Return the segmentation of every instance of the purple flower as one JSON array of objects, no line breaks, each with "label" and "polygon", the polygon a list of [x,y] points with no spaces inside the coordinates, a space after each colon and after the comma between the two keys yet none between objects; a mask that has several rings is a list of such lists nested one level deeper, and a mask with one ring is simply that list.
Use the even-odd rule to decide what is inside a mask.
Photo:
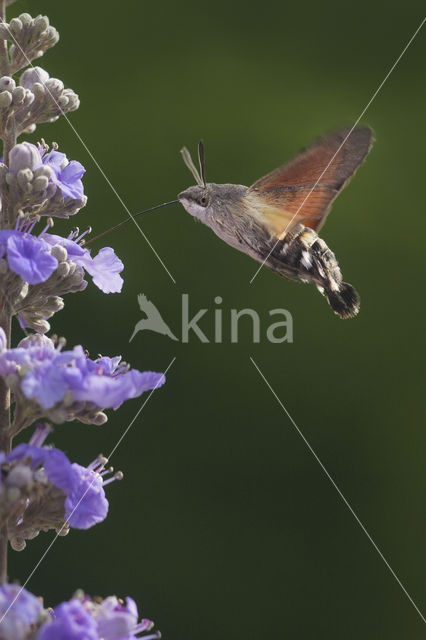
[{"label": "purple flower", "polygon": [[4,640],[24,640],[29,632],[32,624],[36,623],[42,611],[42,606],[40,600],[30,593],[18,585],[12,584],[3,584],[0,588],[0,637]]},{"label": "purple flower", "polygon": [[[138,634],[152,629],[153,625],[152,621],[143,618],[138,624],[138,610],[135,601],[131,598],[127,596],[125,605],[114,596],[104,599],[97,613],[98,629],[99,636],[104,640],[132,640]],[[149,638],[159,638],[161,634],[155,633],[147,637],[148,636],[144,636],[145,640]]]},{"label": "purple flower", "polygon": [[[107,461],[104,457],[99,457],[86,467],[70,462],[66,455],[58,449],[22,443],[17,446],[5,457],[5,461],[11,463],[19,461],[30,461],[30,467],[33,471],[42,467],[49,482],[63,492],[64,496],[63,507],[66,521],[70,527],[78,529],[87,529],[104,520],[108,514],[109,504],[103,487],[113,481],[122,478],[122,473],[118,472],[114,476],[107,478],[108,473],[104,468]],[[30,500],[27,509],[31,503]]]},{"label": "purple flower", "polygon": [[[74,240],[75,232],[66,238],[44,231],[38,236],[31,235],[32,226],[25,221],[12,230],[0,230],[0,258],[6,257],[9,269],[30,284],[39,284],[46,281],[55,271],[59,265],[56,257],[52,255],[52,249],[56,244],[66,249],[66,259],[78,265],[92,276],[94,284],[105,293],[117,293],[121,291],[124,282],[120,274],[125,266],[110,247],[103,247],[93,259],[89,250],[81,246],[78,241]],[[82,234],[81,238],[86,234]]]},{"label": "purple flower", "polygon": [[98,629],[100,636],[106,640],[111,640],[128,638],[132,633],[138,622],[138,612],[136,604],[132,598],[127,597],[125,605],[120,603],[116,597],[112,596],[105,599],[100,606],[97,618],[98,622]]},{"label": "purple flower", "polygon": [[89,252],[85,255],[84,262],[82,259],[81,264],[92,277],[95,285],[105,293],[120,293],[123,285],[123,280],[119,274],[124,268],[122,261],[116,256],[113,249],[109,247],[105,247],[100,250],[97,256],[91,258]]},{"label": "purple flower", "polygon": [[[70,408],[73,402],[86,402],[101,408],[118,408],[126,400],[140,396],[144,391],[155,389],[164,384],[165,378],[163,374],[148,371],[144,372],[129,368],[119,357],[112,358],[104,357],[94,360],[88,358],[82,346],[76,346],[71,350],[63,351],[61,343],[57,348],[50,339],[39,334],[34,334],[20,341],[17,348],[3,350],[0,354],[0,376],[15,374],[18,388],[27,399],[33,399],[45,410],[51,409],[59,403],[66,400],[66,406]],[[0,345],[5,338],[0,328]]]},{"label": "purple flower", "polygon": [[[22,280],[32,285],[41,283],[46,281],[58,267],[58,260],[50,254],[51,246],[40,238],[35,237],[29,234],[24,234],[18,231],[9,232],[9,234],[6,245],[7,249],[7,261],[10,269],[22,278]],[[0,231],[0,236],[8,232]]]},{"label": "purple flower", "polygon": [[103,470],[103,464],[99,468],[83,467],[77,463],[73,463],[68,489],[66,489],[67,497],[65,503],[65,511],[66,519],[71,527],[79,529],[87,529],[98,523],[103,521],[107,516],[109,505],[103,487],[103,478],[100,474]]},{"label": "purple flower", "polygon": [[37,636],[37,640],[99,640],[96,622],[91,614],[79,599],[73,598],[71,601],[62,603],[53,610],[52,621],[43,625]]},{"label": "purple flower", "polygon": [[52,622],[47,622],[40,630],[37,636],[37,640],[136,640],[136,636],[144,640],[153,640],[161,637],[158,632],[140,636],[153,627],[153,623],[149,620],[144,619],[138,624],[138,612],[136,604],[131,598],[127,597],[125,605],[114,596],[109,597],[100,602],[86,597],[80,598],[74,598],[68,602],[63,603],[54,609],[52,616]]},{"label": "purple flower", "polygon": [[57,235],[48,233],[42,235],[43,240],[52,245],[58,244],[66,249],[68,254],[69,259],[85,269],[93,278],[94,284],[105,293],[119,293],[123,285],[123,279],[119,274],[124,268],[122,261],[116,256],[113,249],[109,247],[102,248],[96,256],[92,258],[89,250],[81,246],[73,237],[76,234],[71,234],[67,239]]},{"label": "purple flower", "polygon": [[113,359],[104,357],[99,361],[93,361],[87,358],[83,361],[79,359],[79,375],[75,375],[74,371],[66,370],[65,375],[73,389],[75,400],[91,402],[100,407],[118,409],[125,400],[137,397],[146,391],[157,388],[165,383],[165,378],[163,374],[149,371],[143,372],[134,369],[127,371],[119,365],[116,369],[112,365]]},{"label": "purple flower", "polygon": [[84,196],[83,184],[81,179],[85,171],[84,167],[77,161],[69,161],[65,154],[54,149],[48,153],[31,143],[25,142],[16,145],[11,149],[9,157],[9,171],[15,176],[22,170],[30,169],[33,172],[43,166],[48,167],[49,181],[58,187],[62,195],[66,199],[82,200]]},{"label": "purple flower", "polygon": [[52,178],[53,182],[58,186],[61,191],[64,198],[81,199],[84,195],[83,184],[81,179],[85,171],[84,167],[77,161],[69,161],[64,153],[53,150],[42,157],[43,165],[51,168],[53,173]]}]

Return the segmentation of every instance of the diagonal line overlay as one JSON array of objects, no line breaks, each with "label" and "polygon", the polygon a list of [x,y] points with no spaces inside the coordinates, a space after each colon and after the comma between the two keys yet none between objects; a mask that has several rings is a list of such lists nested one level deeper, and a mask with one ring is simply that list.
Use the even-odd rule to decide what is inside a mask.
[{"label": "diagonal line overlay", "polygon": [[[28,576],[16,595],[13,599],[0,619],[0,625],[14,604],[49,552],[61,534],[66,529],[68,522],[68,520],[66,520],[46,549]],[[151,397],[158,387],[158,383],[151,391],[140,407],[111,451],[108,457],[108,461],[115,452]],[[80,498],[67,519],[70,519],[77,509],[86,495],[97,479],[95,475],[93,479]],[[164,372],[164,376],[167,373],[176,360],[174,356]]]},{"label": "diagonal line overlay", "polygon": [[[48,88],[44,84],[44,86],[50,97],[57,106],[60,112],[87,153],[118,200],[128,215],[132,220],[138,229],[144,239],[164,269],[175,285],[176,281],[154,247],[132,214],[114,186],[80,135],[77,130],[56,100]],[[31,66],[34,70],[34,66],[10,30],[7,23],[3,23],[7,29],[15,45],[21,52],[30,67]]]},{"label": "diagonal line overlay", "polygon": [[397,575],[370,534],[350,504],[333,478],[328,471],[315,451],[306,438],[303,433],[290,414],[253,358],[250,355],[250,360],[257,371],[274,397],[313,456],[352,515],[376,551],[420,617],[425,624],[426,622],[425,617]]},{"label": "diagonal line overlay", "polygon": [[378,94],[414,40],[426,21],[426,16],[421,22],[386,75],[364,108],[337,150],[334,154],[325,168],[319,176],[317,180],[300,205],[297,210],[289,221],[270,251],[266,257],[262,262],[249,282],[251,285],[276,247],[285,235],[287,230],[301,210],[308,199],[315,189],[319,182],[335,159],[338,154]]}]

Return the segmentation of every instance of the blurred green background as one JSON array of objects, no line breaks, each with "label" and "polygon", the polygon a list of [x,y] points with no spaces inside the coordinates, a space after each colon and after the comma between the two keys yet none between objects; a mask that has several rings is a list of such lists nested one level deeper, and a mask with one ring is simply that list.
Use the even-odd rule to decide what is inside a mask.
[{"label": "blurred green background", "polygon": [[[175,356],[166,387],[154,394],[111,460],[126,477],[109,488],[110,518],[88,532],[76,532],[59,539],[27,586],[52,606],[80,587],[93,594],[132,595],[169,640],[233,638],[416,639],[422,637],[421,619],[250,362],[253,357],[417,604],[423,607],[424,495],[422,404],[424,298],[425,168],[425,79],[426,33],[423,29],[362,120],[374,128],[377,140],[369,159],[335,204],[322,235],[338,256],[345,277],[362,295],[361,314],[354,320],[340,321],[313,287],[287,283],[264,268],[252,285],[248,284],[258,265],[225,245],[177,205],[139,219],[142,228],[176,280],[174,285],[136,228],[130,225],[107,238],[126,265],[123,294],[106,296],[90,283],[87,292],[68,297],[66,309],[54,318],[53,331],[67,337],[69,345],[83,343],[92,355],[120,353],[137,368],[163,370]],[[422,19],[424,3],[343,3],[223,2],[101,2],[18,1],[8,12],[47,13],[62,39],[39,63],[79,93],[82,107],[69,119],[132,212],[172,198],[193,182],[178,153],[183,144],[194,149],[201,136],[206,144],[208,181],[249,184],[290,157],[320,133],[354,122]],[[270,308],[287,307],[294,319],[294,344],[253,344],[248,321],[237,344],[230,344],[229,329],[223,344],[201,344],[194,335],[186,345],[146,331],[127,341],[140,316],[136,295],[142,291],[153,301],[176,333],[180,331],[181,293],[189,293],[191,309],[210,308],[200,326],[212,337],[214,298],[221,295],[224,319],[232,308],[255,308],[266,324]],[[40,126],[32,139],[56,140],[63,151],[86,166],[87,207],[75,219],[56,223],[57,233],[91,224],[97,232],[124,219],[126,213],[66,121]],[[136,399],[114,413],[102,428],[70,423],[57,429],[52,440],[81,464],[110,451],[142,403]],[[45,533],[10,558],[10,578],[24,580],[52,538]]]}]

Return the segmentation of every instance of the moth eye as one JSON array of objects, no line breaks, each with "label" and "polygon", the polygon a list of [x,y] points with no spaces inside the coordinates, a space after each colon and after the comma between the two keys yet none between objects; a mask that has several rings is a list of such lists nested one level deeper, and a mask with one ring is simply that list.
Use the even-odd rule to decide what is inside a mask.
[{"label": "moth eye", "polygon": [[207,197],[205,196],[203,196],[200,201],[200,204],[204,206],[207,205]]}]

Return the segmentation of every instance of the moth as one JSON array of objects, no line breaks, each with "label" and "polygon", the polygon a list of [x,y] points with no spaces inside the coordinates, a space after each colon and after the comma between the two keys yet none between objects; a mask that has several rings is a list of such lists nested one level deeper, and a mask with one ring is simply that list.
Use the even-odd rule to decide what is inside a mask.
[{"label": "moth", "polygon": [[188,213],[201,221],[213,230],[216,235],[232,247],[250,256],[284,278],[313,283],[327,299],[333,311],[342,318],[351,318],[359,312],[360,298],[353,286],[343,281],[339,265],[334,254],[318,234],[323,226],[332,203],[365,159],[373,143],[373,133],[369,127],[359,127],[352,130],[346,128],[330,133],[301,152],[294,159],[261,178],[249,187],[242,185],[206,183],[204,145],[200,143],[198,149],[200,172],[195,166],[186,147],[181,150],[185,163],[193,175],[197,184],[179,193],[178,199]]}]

